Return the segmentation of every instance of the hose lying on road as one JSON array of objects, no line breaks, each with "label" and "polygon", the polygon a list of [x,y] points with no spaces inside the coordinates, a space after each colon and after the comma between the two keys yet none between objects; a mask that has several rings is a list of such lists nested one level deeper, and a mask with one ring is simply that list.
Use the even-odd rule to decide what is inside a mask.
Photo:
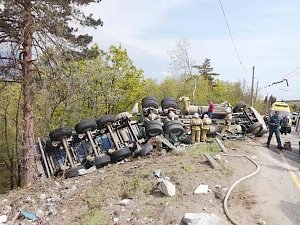
[{"label": "hose lying on road", "polygon": [[223,206],[224,208],[225,213],[227,217],[231,222],[232,224],[237,225],[239,224],[233,219],[228,210],[227,204],[229,196],[231,192],[237,184],[245,179],[246,179],[256,174],[259,170],[259,166],[256,162],[246,155],[238,155],[226,154],[222,154],[223,156],[240,157],[245,157],[249,159],[257,168],[254,172],[248,175],[241,178],[234,183],[230,188],[225,197]]}]

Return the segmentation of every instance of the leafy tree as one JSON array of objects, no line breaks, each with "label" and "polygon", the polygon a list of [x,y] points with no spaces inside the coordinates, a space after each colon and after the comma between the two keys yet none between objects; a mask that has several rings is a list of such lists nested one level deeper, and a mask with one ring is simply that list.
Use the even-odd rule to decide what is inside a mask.
[{"label": "leafy tree", "polygon": [[185,77],[191,77],[192,75],[192,71],[194,64],[194,60],[191,58],[189,50],[190,50],[190,46],[189,39],[187,38],[181,38],[176,41],[174,49],[168,52],[169,55],[171,59],[171,63],[170,63],[172,74],[180,77],[184,76]]},{"label": "leafy tree", "polygon": [[145,93],[144,90],[144,82],[143,71],[135,66],[132,61],[128,56],[127,51],[120,46],[115,46],[111,45],[107,53],[105,54],[106,58],[106,63],[109,69],[111,82],[110,85],[105,86],[104,89],[106,92],[108,89],[111,95],[115,100],[109,104],[109,111],[106,113],[115,113],[124,111],[129,109],[133,106],[137,99],[141,99]]},{"label": "leafy tree", "polygon": [[1,62],[1,69],[12,69],[17,72],[22,88],[23,110],[23,133],[21,153],[21,162],[23,185],[33,183],[36,177],[34,155],[34,127],[33,122],[34,118],[33,101],[34,103],[33,87],[38,76],[34,71],[36,69],[35,65],[35,61],[39,55],[44,50],[47,45],[56,46],[63,49],[69,49],[70,51],[83,50],[87,48],[88,44],[92,41],[92,37],[88,35],[76,35],[77,29],[70,25],[76,22],[83,26],[96,27],[103,24],[100,19],[95,20],[91,15],[86,16],[79,8],[85,6],[91,3],[99,2],[99,0],[75,0],[71,1],[63,0],[34,1],[30,0],[0,0],[1,9],[0,10],[0,43],[3,50],[0,56]]}]

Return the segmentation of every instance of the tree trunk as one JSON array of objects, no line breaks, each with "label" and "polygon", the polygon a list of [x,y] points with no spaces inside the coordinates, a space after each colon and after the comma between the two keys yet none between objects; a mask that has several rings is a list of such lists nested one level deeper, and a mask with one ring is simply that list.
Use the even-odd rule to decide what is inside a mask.
[{"label": "tree trunk", "polygon": [[22,75],[23,76],[22,83],[23,107],[23,136],[21,154],[21,168],[22,186],[31,184],[35,181],[36,177],[35,157],[34,140],[34,131],[33,98],[32,85],[33,79],[33,75],[31,70],[32,58],[32,36],[33,34],[32,27],[31,0],[25,0],[24,3],[24,19],[23,23],[24,29],[22,46],[23,48]]}]

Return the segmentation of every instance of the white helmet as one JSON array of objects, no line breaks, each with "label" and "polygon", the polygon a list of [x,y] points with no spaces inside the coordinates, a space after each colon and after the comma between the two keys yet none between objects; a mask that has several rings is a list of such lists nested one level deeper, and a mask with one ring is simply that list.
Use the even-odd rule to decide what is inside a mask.
[{"label": "white helmet", "polygon": [[199,114],[197,113],[196,113],[192,116],[195,118],[199,118]]},{"label": "white helmet", "polygon": [[206,114],[205,113],[203,118],[208,118],[210,117]]}]

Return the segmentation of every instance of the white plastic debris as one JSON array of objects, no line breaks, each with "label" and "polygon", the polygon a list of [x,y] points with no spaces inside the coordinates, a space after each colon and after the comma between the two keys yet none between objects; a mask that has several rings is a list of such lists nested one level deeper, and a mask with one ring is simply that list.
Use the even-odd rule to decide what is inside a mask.
[{"label": "white plastic debris", "polygon": [[183,219],[183,223],[184,222],[188,225],[223,225],[227,223],[222,219],[214,214],[200,213],[186,213]]},{"label": "white plastic debris", "polygon": [[174,196],[176,194],[176,190],[175,185],[170,182],[171,181],[166,180],[162,180],[160,183],[160,189],[163,194],[167,196]]},{"label": "white plastic debris", "polygon": [[44,193],[40,194],[40,198],[41,200],[45,200],[46,199],[46,195],[47,194]]},{"label": "white plastic debris", "polygon": [[194,192],[194,194],[207,194],[208,192],[208,185],[201,185],[203,184],[199,185],[198,187]]},{"label": "white plastic debris", "polygon": [[7,215],[0,215],[0,223],[5,223],[7,220],[8,219]]},{"label": "white plastic debris", "polygon": [[79,174],[79,175],[83,175],[96,171],[96,166],[93,166],[88,169],[82,169],[78,170]]},{"label": "white plastic debris", "polygon": [[124,199],[120,201],[119,204],[120,205],[125,206],[129,205],[132,201],[131,199]]},{"label": "white plastic debris", "polygon": [[162,176],[161,170],[160,169],[156,169],[153,173],[156,178],[161,178]]}]

